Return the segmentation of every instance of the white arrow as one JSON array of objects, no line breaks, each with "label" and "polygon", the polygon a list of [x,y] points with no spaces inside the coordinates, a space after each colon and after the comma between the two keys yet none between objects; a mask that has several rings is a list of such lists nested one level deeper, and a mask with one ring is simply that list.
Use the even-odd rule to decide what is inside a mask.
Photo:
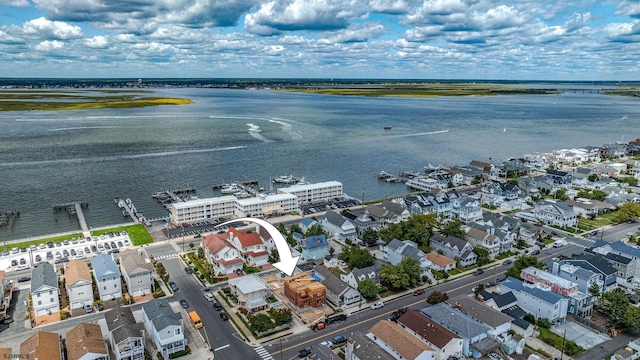
[{"label": "white arrow", "polygon": [[277,250],[279,254],[280,261],[272,265],[287,275],[291,276],[295,268],[300,257],[293,257],[290,249],[286,240],[276,227],[264,220],[253,218],[240,218],[217,225],[220,226],[238,222],[253,222],[263,227],[270,235],[274,241]]}]

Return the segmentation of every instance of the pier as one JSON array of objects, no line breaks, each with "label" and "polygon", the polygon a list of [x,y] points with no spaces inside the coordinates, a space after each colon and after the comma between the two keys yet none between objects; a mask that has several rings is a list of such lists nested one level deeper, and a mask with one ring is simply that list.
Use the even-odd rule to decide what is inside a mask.
[{"label": "pier", "polygon": [[6,210],[0,211],[0,226],[7,226],[10,228],[12,228],[15,222],[19,216],[20,214],[18,210],[14,209],[10,210]]},{"label": "pier", "polygon": [[83,209],[88,208],[88,202],[72,202],[68,203],[65,203],[53,205],[54,216],[57,221],[57,213],[61,211],[66,211],[69,217],[76,216],[78,220],[80,227],[83,232],[88,232],[89,230],[86,220],[83,213]]},{"label": "pier", "polygon": [[185,189],[171,190],[162,191],[158,191],[151,196],[156,199],[160,203],[167,209],[169,210],[172,203],[186,201],[183,197],[192,197],[197,194],[196,188],[189,188]]},{"label": "pier", "polygon": [[[256,186],[259,184],[257,180],[248,180],[250,181],[238,182],[234,182],[235,184],[242,185],[247,187]],[[227,185],[229,185],[228,183],[226,184],[217,184],[212,186],[213,191],[214,190],[218,190]]]},{"label": "pier", "polygon": [[148,226],[150,224],[142,214],[138,212],[130,199],[123,200],[119,198],[115,198],[114,201],[118,206],[118,207],[122,209],[122,215],[126,217],[130,217],[135,223],[142,223]]}]

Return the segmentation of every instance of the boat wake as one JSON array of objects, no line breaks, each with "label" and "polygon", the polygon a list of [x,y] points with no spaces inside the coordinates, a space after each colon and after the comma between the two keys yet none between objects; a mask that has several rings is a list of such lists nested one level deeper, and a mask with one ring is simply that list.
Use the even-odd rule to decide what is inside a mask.
[{"label": "boat wake", "polygon": [[281,125],[281,129],[292,137],[293,139],[298,140],[302,139],[302,135],[300,133],[293,131],[293,127],[292,124],[286,122],[281,119],[280,119],[274,118],[276,119],[269,119],[269,122],[274,123]]},{"label": "boat wake", "polygon": [[252,123],[248,123],[247,126],[249,126],[249,130],[248,131],[249,135],[256,139],[266,143],[274,142],[274,141],[267,138],[260,134],[261,131],[259,126],[256,125]]},{"label": "boat wake", "polygon": [[65,131],[77,130],[94,129],[114,128],[121,128],[117,126],[85,126],[83,127],[71,127],[63,128],[51,129],[47,130],[50,132]]},{"label": "boat wake", "polygon": [[62,159],[38,161],[15,162],[5,163],[0,163],[0,167],[12,167],[31,166],[50,165],[64,163],[68,164],[83,163],[93,163],[125,160],[156,157],[166,157],[186,154],[203,153],[225,151],[241,149],[247,148],[247,146],[233,146],[229,147],[187,150],[137,154],[125,155],[119,155],[99,157],[76,158],[72,159]]},{"label": "boat wake", "polygon": [[395,136],[396,137],[409,137],[418,136],[431,135],[436,134],[447,133],[450,131],[447,129],[443,130],[435,131],[418,133],[408,134],[403,134]]}]

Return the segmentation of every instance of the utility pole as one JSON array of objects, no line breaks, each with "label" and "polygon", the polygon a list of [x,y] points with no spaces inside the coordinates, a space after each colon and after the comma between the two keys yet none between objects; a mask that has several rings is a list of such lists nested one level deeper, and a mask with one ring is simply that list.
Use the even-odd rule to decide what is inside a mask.
[{"label": "utility pole", "polygon": [[563,358],[564,351],[564,347],[566,335],[566,330],[565,328],[563,335],[563,340],[561,348],[561,355],[560,360],[564,359]]},{"label": "utility pole", "polygon": [[280,356],[281,360],[283,360],[282,345],[282,338],[281,336],[279,340],[280,346]]}]

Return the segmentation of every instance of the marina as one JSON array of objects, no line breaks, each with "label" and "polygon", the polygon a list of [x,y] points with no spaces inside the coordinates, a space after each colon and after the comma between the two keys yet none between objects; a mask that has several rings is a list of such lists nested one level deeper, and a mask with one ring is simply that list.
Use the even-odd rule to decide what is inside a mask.
[{"label": "marina", "polygon": [[179,202],[184,201],[195,198],[197,192],[196,188],[188,188],[184,189],[174,190],[158,191],[151,196],[155,199],[167,209],[170,209],[171,204],[175,202]]},{"label": "marina", "polygon": [[146,226],[150,226],[150,222],[145,218],[143,214],[139,213],[132,202],[129,198],[123,200],[117,197],[114,200],[118,207],[122,209],[122,216],[131,218],[133,222],[138,223],[142,223],[146,225]]}]

